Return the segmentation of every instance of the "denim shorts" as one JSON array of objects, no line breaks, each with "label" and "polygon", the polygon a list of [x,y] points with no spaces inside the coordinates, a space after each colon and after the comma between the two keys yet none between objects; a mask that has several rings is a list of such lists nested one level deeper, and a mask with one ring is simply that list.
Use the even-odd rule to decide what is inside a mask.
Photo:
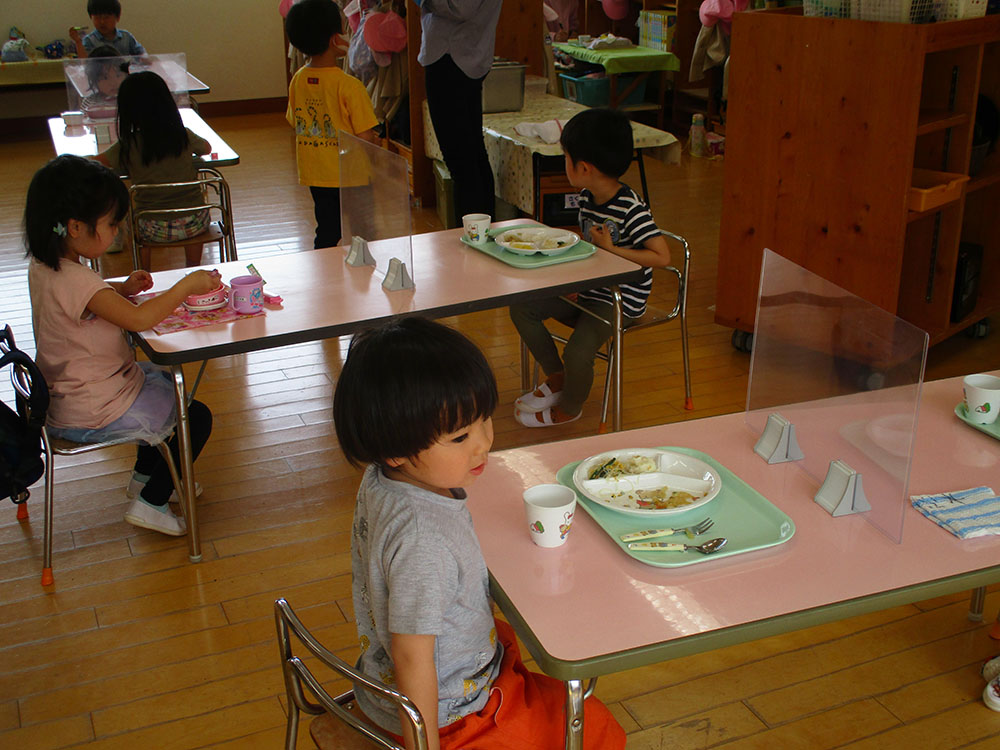
[{"label": "denim shorts", "polygon": [[116,420],[101,428],[48,428],[51,435],[76,442],[85,443],[110,442],[137,442],[149,445],[154,445],[164,441],[173,433],[176,421],[176,402],[174,388],[169,371],[148,362],[138,362],[139,367],[144,371],[145,381],[136,399],[126,412]]}]

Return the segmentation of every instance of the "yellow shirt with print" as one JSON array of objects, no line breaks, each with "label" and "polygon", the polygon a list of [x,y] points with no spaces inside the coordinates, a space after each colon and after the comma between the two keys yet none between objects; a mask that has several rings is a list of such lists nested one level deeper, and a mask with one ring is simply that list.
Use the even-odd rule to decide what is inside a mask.
[{"label": "yellow shirt with print", "polygon": [[350,172],[341,177],[338,130],[353,134],[360,134],[378,124],[367,90],[360,81],[336,67],[314,67],[304,66],[297,71],[291,80],[286,118],[296,131],[296,158],[300,185],[321,187],[337,187],[368,184],[367,159],[350,159]]}]

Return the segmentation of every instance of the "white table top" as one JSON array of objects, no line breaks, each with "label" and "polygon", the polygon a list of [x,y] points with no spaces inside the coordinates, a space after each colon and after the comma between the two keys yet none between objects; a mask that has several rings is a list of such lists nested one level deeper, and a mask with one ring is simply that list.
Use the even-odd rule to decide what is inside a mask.
[{"label": "white table top", "polygon": [[[103,124],[111,128],[111,133],[109,143],[98,145],[94,126],[67,127],[61,117],[53,117],[47,120],[53,145],[57,154],[73,154],[86,157],[94,156],[108,148],[117,139],[114,135],[114,122],[110,120]],[[206,139],[211,145],[213,151],[199,158],[207,166],[231,166],[239,163],[239,156],[193,109],[181,107],[180,111],[184,125],[198,135]]]},{"label": "white table top", "polygon": [[[414,289],[389,292],[381,288],[383,274],[369,267],[350,267],[345,262],[345,249],[337,247],[254,260],[254,265],[267,282],[266,293],[283,296],[282,309],[268,309],[264,316],[161,335],[146,331],[140,335],[142,347],[155,363],[172,364],[350,334],[360,327],[406,314],[426,314],[438,317],[508,305],[511,301],[548,297],[634,279],[641,270],[637,264],[601,250],[583,260],[529,269],[511,267],[460,242],[461,228],[416,235],[412,237],[413,268],[408,269],[416,284]],[[186,269],[154,272],[154,292],[176,282]],[[245,261],[217,265],[225,281],[247,273]],[[524,224],[520,221],[498,222],[495,226]]]},{"label": "white table top", "polygon": [[[578,679],[657,662],[674,657],[985,584],[1000,579],[1000,536],[960,540],[910,508],[906,508],[902,543],[896,544],[859,516],[832,517],[811,499],[819,487],[793,464],[768,465],[752,451],[756,438],[736,414],[494,453],[470,495],[469,506],[491,575],[502,592],[498,599],[507,615],[522,620],[519,633],[542,668],[560,679]],[[554,481],[559,467],[612,448],[682,446],[706,452],[744,480],[792,518],[797,528],[791,540],[771,548],[678,568],[650,567],[628,557],[583,510],[579,508],[566,545],[552,550],[537,548],[529,538],[520,495],[527,486]],[[960,377],[924,385],[909,494],[934,493],[984,485],[1000,490],[1000,443],[961,422],[952,411],[962,397]],[[509,612],[504,596],[517,612]]]}]

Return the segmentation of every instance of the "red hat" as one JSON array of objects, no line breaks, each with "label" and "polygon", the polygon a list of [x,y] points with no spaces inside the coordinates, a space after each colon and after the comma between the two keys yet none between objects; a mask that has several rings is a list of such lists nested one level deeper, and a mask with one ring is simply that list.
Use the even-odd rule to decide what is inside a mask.
[{"label": "red hat", "polygon": [[604,12],[612,20],[621,20],[627,15],[628,9],[628,0],[601,0]]},{"label": "red hat", "polygon": [[364,25],[364,40],[373,52],[399,52],[407,47],[407,31],[405,22],[402,17],[391,11],[383,13],[372,13],[367,16]]}]

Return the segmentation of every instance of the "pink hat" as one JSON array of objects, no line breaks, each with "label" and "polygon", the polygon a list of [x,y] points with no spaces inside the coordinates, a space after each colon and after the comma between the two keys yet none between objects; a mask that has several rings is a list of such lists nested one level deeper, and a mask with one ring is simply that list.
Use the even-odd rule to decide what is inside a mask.
[{"label": "pink hat", "polygon": [[364,40],[373,52],[399,52],[407,47],[407,31],[404,19],[393,11],[382,13],[372,13],[367,16],[364,25]]},{"label": "pink hat", "polygon": [[628,9],[628,0],[601,0],[604,12],[612,20],[621,20],[627,15]]}]

